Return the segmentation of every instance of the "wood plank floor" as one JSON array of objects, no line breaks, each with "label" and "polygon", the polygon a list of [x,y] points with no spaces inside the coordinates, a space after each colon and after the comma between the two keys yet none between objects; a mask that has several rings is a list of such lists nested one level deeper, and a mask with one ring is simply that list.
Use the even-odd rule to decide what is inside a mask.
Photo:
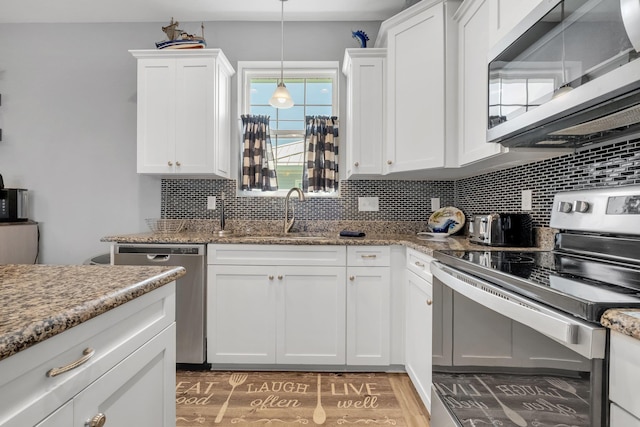
[{"label": "wood plank floor", "polygon": [[[408,376],[403,373],[343,373],[287,372],[236,372],[182,371],[177,371],[176,399],[176,427],[206,426],[230,426],[240,424],[250,424],[258,426],[309,424],[313,425],[334,426],[346,424],[385,424],[406,427],[429,427],[428,414]],[[317,418],[319,408],[322,416]]]}]

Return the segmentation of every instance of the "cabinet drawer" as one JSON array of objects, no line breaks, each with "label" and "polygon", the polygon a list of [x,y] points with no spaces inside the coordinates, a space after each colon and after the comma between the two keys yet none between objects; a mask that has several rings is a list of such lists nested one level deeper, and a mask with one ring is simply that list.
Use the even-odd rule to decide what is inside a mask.
[{"label": "cabinet drawer", "polygon": [[347,264],[350,266],[390,266],[391,262],[390,250],[390,246],[349,246],[347,249]]},{"label": "cabinet drawer", "polygon": [[640,352],[640,340],[631,337],[618,332],[612,331],[610,351],[611,358],[610,363],[610,387],[609,394],[610,400],[626,410],[637,418],[640,418],[640,400],[638,397],[638,386],[640,383],[640,358],[637,357]]},{"label": "cabinet drawer", "polygon": [[258,245],[236,244],[210,244],[207,251],[208,264],[233,265],[298,265],[321,266],[344,266],[346,261],[346,246],[318,245]]},{"label": "cabinet drawer", "polygon": [[[11,408],[0,413],[0,427],[35,425],[137,349],[175,321],[175,284],[169,284],[100,315],[0,362],[0,392],[3,408]],[[76,368],[53,377],[46,376],[50,369],[68,365],[82,357],[86,348],[95,350],[92,357]]]},{"label": "cabinet drawer", "polygon": [[430,283],[432,283],[432,275],[430,269],[430,264],[434,259],[434,258],[426,254],[420,252],[413,249],[408,248],[407,251],[406,262],[407,262],[406,266],[408,270],[413,272],[423,279],[427,280]]}]

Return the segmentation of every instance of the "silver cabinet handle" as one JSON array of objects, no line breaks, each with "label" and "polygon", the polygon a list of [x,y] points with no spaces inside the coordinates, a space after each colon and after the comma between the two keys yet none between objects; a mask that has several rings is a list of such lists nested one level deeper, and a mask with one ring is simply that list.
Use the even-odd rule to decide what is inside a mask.
[{"label": "silver cabinet handle", "polygon": [[392,160],[388,160],[387,163],[389,165],[391,165],[393,163]]},{"label": "silver cabinet handle", "polygon": [[370,254],[366,255],[364,254],[360,256],[363,258],[377,258],[377,255],[375,254]]},{"label": "silver cabinet handle", "polygon": [[283,275],[278,275],[278,279],[281,280],[283,279]]},{"label": "silver cabinet handle", "polygon": [[106,417],[103,413],[99,413],[85,423],[85,427],[102,427],[105,425],[106,421]]},{"label": "silver cabinet handle", "polygon": [[430,306],[432,305],[433,301],[431,299],[427,299],[426,302],[427,305]]},{"label": "silver cabinet handle", "polygon": [[417,262],[416,260],[415,265],[421,268],[424,268],[425,266],[425,264],[418,261]]},{"label": "silver cabinet handle", "polygon": [[181,166],[181,162],[177,161],[176,164],[176,166],[179,166],[177,167]]},{"label": "silver cabinet handle", "polygon": [[355,162],[354,165],[355,167],[359,167],[359,162]]},{"label": "silver cabinet handle", "polygon": [[168,166],[173,166],[173,162],[171,161],[169,161],[167,162]]},{"label": "silver cabinet handle", "polygon": [[91,348],[86,348],[83,352],[83,356],[75,361],[65,366],[57,368],[53,368],[49,370],[46,374],[47,377],[54,377],[74,369],[80,366],[88,361],[94,354],[95,350]]},{"label": "silver cabinet handle", "polygon": [[274,276],[273,275],[269,275],[268,278],[269,280],[273,280],[274,278]]},{"label": "silver cabinet handle", "polygon": [[355,276],[351,275],[350,277],[349,275],[349,280],[352,281],[356,280],[355,279]]}]

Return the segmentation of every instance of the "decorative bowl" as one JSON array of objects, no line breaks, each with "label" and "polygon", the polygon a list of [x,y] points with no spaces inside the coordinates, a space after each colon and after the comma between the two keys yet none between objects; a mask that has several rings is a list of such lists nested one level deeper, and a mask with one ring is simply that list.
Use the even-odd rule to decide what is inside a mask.
[{"label": "decorative bowl", "polygon": [[182,219],[169,219],[147,218],[145,221],[152,232],[157,233],[169,234],[173,233],[177,233],[181,231],[185,226],[186,220]]}]

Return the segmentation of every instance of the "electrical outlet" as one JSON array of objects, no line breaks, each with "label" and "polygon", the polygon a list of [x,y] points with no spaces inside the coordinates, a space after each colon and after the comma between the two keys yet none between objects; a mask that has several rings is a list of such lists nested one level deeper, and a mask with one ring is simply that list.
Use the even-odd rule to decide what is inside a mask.
[{"label": "electrical outlet", "polygon": [[531,211],[532,209],[532,190],[522,190],[521,210],[524,211]]},{"label": "electrical outlet", "polygon": [[431,198],[431,210],[435,212],[436,210],[440,209],[440,198],[436,198]]},{"label": "electrical outlet", "polygon": [[215,210],[216,208],[216,196],[207,196],[207,209],[210,210]]},{"label": "electrical outlet", "polygon": [[358,207],[359,211],[378,211],[379,209],[379,202],[378,197],[358,197]]}]

